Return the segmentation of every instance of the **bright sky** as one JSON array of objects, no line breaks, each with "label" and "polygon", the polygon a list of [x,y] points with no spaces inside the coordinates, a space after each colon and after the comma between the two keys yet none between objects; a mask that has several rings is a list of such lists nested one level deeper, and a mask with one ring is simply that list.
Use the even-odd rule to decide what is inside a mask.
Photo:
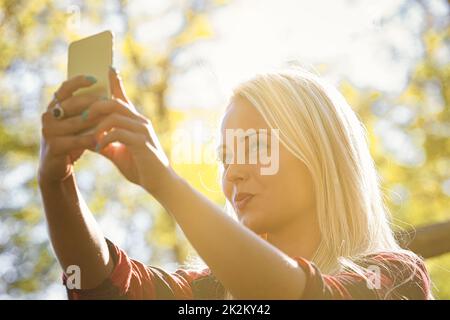
[{"label": "bright sky", "polygon": [[275,1],[271,0],[248,0],[234,2],[212,14],[211,19],[216,35],[214,40],[199,43],[193,46],[178,60],[184,63],[194,60],[204,60],[195,68],[191,68],[187,74],[178,78],[172,91],[171,105],[179,107],[218,106],[224,103],[230,89],[240,81],[260,70],[278,66],[287,60],[296,60],[305,65],[328,65],[327,74],[333,82],[346,77],[359,86],[373,86],[384,91],[398,91],[402,89],[407,79],[407,72],[412,62],[420,56],[421,52],[420,42],[417,36],[421,22],[418,10],[413,8],[406,10],[404,18],[397,16],[387,21],[405,1],[395,0],[369,1],[327,0],[308,1],[290,0]]}]

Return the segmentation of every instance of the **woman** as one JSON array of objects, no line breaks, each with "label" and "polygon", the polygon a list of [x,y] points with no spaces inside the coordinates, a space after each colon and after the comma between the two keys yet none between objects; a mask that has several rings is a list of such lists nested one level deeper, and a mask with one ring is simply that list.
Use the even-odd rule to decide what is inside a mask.
[{"label": "woman", "polygon": [[[411,252],[400,248],[394,239],[380,191],[377,174],[369,152],[363,126],[341,95],[317,77],[307,72],[295,69],[259,75],[243,83],[236,89],[221,123],[223,164],[222,169],[222,187],[232,214],[228,214],[196,191],[172,170],[149,120],[137,111],[127,97],[116,71],[111,68],[110,79],[113,98],[100,100],[90,96],[71,96],[75,90],[92,85],[92,78],[80,76],[63,83],[42,117],[42,142],[39,172],[39,183],[43,199],[52,243],[63,270],[72,265],[80,266],[81,274],[81,288],[67,288],[70,299],[231,299],[431,299],[429,276],[422,260]],[[178,223],[207,266],[201,269],[180,268],[173,273],[132,260],[119,248],[104,237],[78,190],[72,165],[86,149],[97,152],[111,160],[128,180],[141,186],[159,201]],[[262,174],[263,162],[237,161],[239,144],[230,146],[229,134],[240,130],[247,133],[274,132],[278,135],[258,135],[257,144],[249,146],[250,134],[244,136],[245,161],[256,151],[269,150],[279,163],[274,174]],[[82,136],[76,133],[94,127],[96,133]]]}]

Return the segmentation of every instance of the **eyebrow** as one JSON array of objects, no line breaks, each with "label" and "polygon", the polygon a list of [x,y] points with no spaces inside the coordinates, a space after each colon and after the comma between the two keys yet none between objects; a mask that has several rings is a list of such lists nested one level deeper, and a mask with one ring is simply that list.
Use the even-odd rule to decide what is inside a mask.
[{"label": "eyebrow", "polygon": [[[255,131],[249,134],[242,136],[244,137],[239,137],[241,138],[240,141],[247,139],[255,135],[259,134],[261,130],[260,129],[256,129]],[[221,143],[216,147],[216,151],[223,151],[221,150],[226,149],[226,147],[224,143]],[[269,145],[270,143],[270,139],[266,141]],[[266,134],[269,134],[269,132],[266,132]],[[263,129],[266,130],[268,129]]]}]

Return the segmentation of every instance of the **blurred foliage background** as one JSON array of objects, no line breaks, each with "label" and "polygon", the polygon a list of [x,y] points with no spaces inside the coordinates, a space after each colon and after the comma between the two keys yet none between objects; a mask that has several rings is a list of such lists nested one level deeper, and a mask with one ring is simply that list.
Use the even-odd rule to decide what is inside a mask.
[{"label": "blurred foliage background", "polygon": [[[115,64],[121,72],[129,96],[140,111],[152,120],[172,161],[179,150],[175,148],[188,139],[199,144],[199,152],[206,150],[212,143],[230,88],[241,77],[262,67],[287,61],[297,61],[334,80],[367,127],[372,151],[382,177],[384,195],[399,228],[424,225],[450,219],[450,87],[449,2],[444,0],[352,1],[281,1],[208,1],[204,0],[130,1],[62,1],[0,0],[0,299],[65,299],[65,292],[60,280],[61,272],[49,242],[36,176],[38,160],[41,115],[59,84],[66,78],[67,48],[71,41],[108,29],[115,32]],[[76,176],[81,191],[107,236],[128,252],[132,258],[173,270],[196,254],[178,227],[153,198],[137,187],[126,182],[108,161],[95,154],[85,153],[76,165]],[[176,170],[210,198],[220,204],[225,203],[218,182],[217,164],[213,161],[188,164],[174,161]],[[434,295],[441,299],[450,299],[450,253],[426,260],[434,285]],[[345,32],[349,33],[346,41],[336,40]],[[380,65],[383,60],[389,61],[387,71]]]}]

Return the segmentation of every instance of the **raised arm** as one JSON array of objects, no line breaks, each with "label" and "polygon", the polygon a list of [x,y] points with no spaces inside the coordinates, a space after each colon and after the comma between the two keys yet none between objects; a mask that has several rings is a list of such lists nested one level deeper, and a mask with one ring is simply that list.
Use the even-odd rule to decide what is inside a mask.
[{"label": "raised arm", "polygon": [[109,256],[108,248],[102,233],[92,214],[86,204],[77,186],[73,170],[73,163],[80,157],[84,150],[95,146],[95,139],[94,135],[77,136],[78,132],[93,126],[94,122],[85,121],[86,117],[82,112],[86,107],[98,99],[98,97],[88,96],[72,97],[72,93],[79,88],[91,85],[95,79],[79,76],[63,83],[57,94],[58,98],[65,114],[64,119],[58,120],[52,116],[50,110],[55,104],[55,100],[50,103],[46,112],[42,114],[42,130],[41,147],[38,180],[45,211],[51,241],[59,262],[65,272],[68,266],[73,265],[80,267],[81,275],[81,288],[93,288],[102,282],[109,274],[114,266]]},{"label": "raised arm", "polygon": [[76,184],[75,178],[72,174],[62,182],[58,184],[41,181],[39,184],[44,205],[50,238],[54,249],[60,264],[65,271],[69,265],[75,265],[80,267],[81,275],[81,289],[94,288],[104,280],[111,272],[113,264],[109,256],[108,249],[103,234],[79,191]]}]

